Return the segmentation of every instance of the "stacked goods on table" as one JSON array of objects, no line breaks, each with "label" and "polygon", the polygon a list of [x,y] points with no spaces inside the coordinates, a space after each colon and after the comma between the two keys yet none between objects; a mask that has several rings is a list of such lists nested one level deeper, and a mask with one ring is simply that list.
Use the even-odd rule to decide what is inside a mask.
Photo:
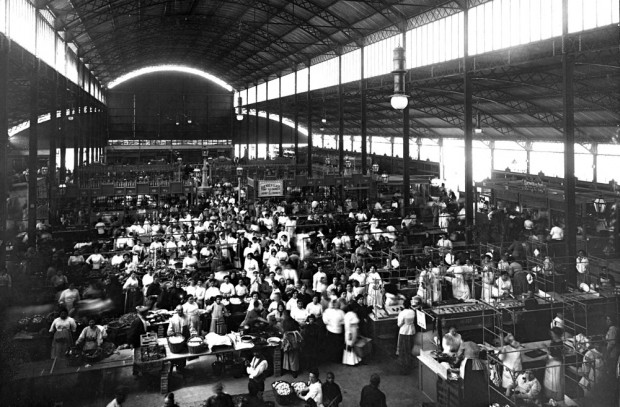
[{"label": "stacked goods on table", "polygon": [[173,313],[171,311],[165,310],[159,310],[155,311],[149,311],[146,318],[149,323],[152,324],[163,323],[168,322]]},{"label": "stacked goods on table", "polygon": [[145,346],[140,348],[140,362],[148,362],[157,361],[166,358],[166,352],[165,347],[161,345],[156,344],[154,345]]},{"label": "stacked goods on table", "polygon": [[140,336],[140,362],[146,362],[157,361],[166,357],[166,351],[164,345],[159,345],[157,339],[157,335],[153,333],[148,333]]},{"label": "stacked goods on table", "polygon": [[281,405],[289,405],[293,403],[296,398],[296,394],[293,390],[291,384],[285,381],[276,381],[271,385],[274,391],[276,402]]}]

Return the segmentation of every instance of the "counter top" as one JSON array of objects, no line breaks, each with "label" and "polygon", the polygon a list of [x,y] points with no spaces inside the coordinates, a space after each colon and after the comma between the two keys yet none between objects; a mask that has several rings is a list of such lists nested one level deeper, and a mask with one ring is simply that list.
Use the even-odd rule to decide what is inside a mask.
[{"label": "counter top", "polygon": [[434,358],[432,352],[434,351],[421,350],[419,355],[417,359],[431,370],[431,371],[444,380],[447,380],[448,374],[448,369]]}]

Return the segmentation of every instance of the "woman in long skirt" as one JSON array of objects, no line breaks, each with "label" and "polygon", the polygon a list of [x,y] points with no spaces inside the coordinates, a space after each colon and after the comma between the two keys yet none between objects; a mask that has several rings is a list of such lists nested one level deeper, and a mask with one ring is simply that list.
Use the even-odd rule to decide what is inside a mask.
[{"label": "woman in long skirt", "polygon": [[54,333],[51,354],[51,359],[65,357],[66,352],[73,344],[73,335],[76,331],[77,327],[75,320],[68,316],[68,312],[65,308],[60,311],[60,316],[52,322],[49,332]]},{"label": "woman in long skirt", "polygon": [[402,374],[408,374],[413,363],[412,351],[415,344],[415,312],[411,307],[411,303],[408,299],[404,301],[404,309],[399,313],[397,321],[399,328],[398,340],[396,354],[399,359]]},{"label": "woman in long skirt", "polygon": [[354,366],[360,363],[362,359],[355,353],[355,345],[358,339],[359,323],[359,318],[355,312],[350,311],[345,314],[344,321],[344,336],[345,348],[343,354],[342,363],[346,365]]},{"label": "woman in long skirt", "polygon": [[376,270],[375,266],[371,266],[366,280],[367,288],[367,301],[366,303],[368,307],[372,307],[383,308],[383,282],[380,274]]},{"label": "woman in long skirt", "polygon": [[210,305],[206,308],[207,312],[211,314],[211,318],[210,331],[220,335],[225,335],[227,332],[227,326],[225,321],[225,317],[229,316],[229,313],[225,306],[221,303],[222,297],[218,295],[215,299],[215,302]]},{"label": "woman in long skirt", "polygon": [[463,380],[463,400],[467,400],[467,407],[481,407],[489,405],[488,398],[488,376],[486,362],[480,359],[480,350],[477,344],[471,341],[463,342],[457,358],[461,359],[460,370],[460,375]]},{"label": "woman in long skirt", "polygon": [[282,343],[283,357],[282,364],[282,368],[291,372],[292,376],[296,378],[300,369],[300,355],[302,344],[302,336],[299,330],[299,325],[295,320],[291,318],[288,311],[284,311],[285,315],[282,324],[284,331]]},{"label": "woman in long skirt", "polygon": [[561,328],[555,327],[551,329],[551,342],[548,346],[548,358],[545,371],[543,386],[545,398],[551,398],[557,401],[564,401],[564,379],[563,356],[563,339],[562,341],[563,332]]}]

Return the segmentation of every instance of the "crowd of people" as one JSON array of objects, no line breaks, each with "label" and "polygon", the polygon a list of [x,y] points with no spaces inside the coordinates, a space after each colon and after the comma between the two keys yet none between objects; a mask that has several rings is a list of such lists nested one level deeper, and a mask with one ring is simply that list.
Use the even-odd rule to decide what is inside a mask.
[{"label": "crowd of people", "polygon": [[[26,251],[21,269],[28,272],[35,259],[44,258],[44,278],[55,294],[60,313],[49,330],[54,336],[51,357],[61,356],[75,343],[85,346],[100,346],[104,335],[100,316],[113,317],[136,311],[138,315],[128,336],[128,344],[139,348],[139,335],[148,330],[147,311],[166,310],[175,313],[169,321],[167,335],[225,334],[231,331],[249,333],[267,330],[282,337],[283,368],[295,377],[303,371],[309,372],[309,382],[318,382],[318,368],[322,362],[335,362],[353,366],[364,363],[363,338],[368,335],[368,318],[372,311],[390,304],[403,305],[396,322],[399,332],[396,351],[403,373],[411,372],[416,333],[415,310],[423,306],[451,300],[480,299],[487,302],[508,297],[531,297],[544,278],[557,272],[551,252],[531,253],[540,260],[535,267],[526,267],[525,258],[531,248],[518,239],[503,252],[490,251],[480,256],[473,250],[453,250],[454,243],[445,232],[435,241],[418,219],[411,218],[400,231],[378,220],[384,208],[351,210],[347,213],[334,213],[322,202],[257,201],[252,204],[238,202],[235,193],[230,192],[200,199],[197,205],[184,207],[172,206],[149,217],[130,216],[123,219],[98,219],[93,225],[93,242],[78,243],[68,253],[53,245],[46,255]],[[264,391],[265,358],[257,353],[247,367],[250,394]],[[473,349],[451,346],[463,359],[462,369],[478,371],[477,356]],[[587,254],[580,251],[576,261],[576,273],[581,282],[592,282]],[[417,283],[417,290],[410,296],[399,294],[396,283],[403,273]],[[0,273],[0,290],[10,293],[12,282],[6,273]],[[612,276],[603,269],[597,278],[601,285],[614,285]],[[318,386],[311,386],[310,398],[320,401]],[[412,234],[416,234],[421,251],[407,250],[413,245]],[[382,399],[369,387],[367,399]],[[98,278],[82,279],[87,273],[94,273]],[[528,233],[527,219],[520,233]],[[552,230],[549,237],[559,236],[560,231]],[[180,361],[176,367],[181,373],[185,367]],[[524,384],[531,382],[526,372],[523,377]],[[516,390],[506,384],[507,394]],[[329,373],[321,391],[330,381]],[[335,259],[345,259],[339,267]]]}]

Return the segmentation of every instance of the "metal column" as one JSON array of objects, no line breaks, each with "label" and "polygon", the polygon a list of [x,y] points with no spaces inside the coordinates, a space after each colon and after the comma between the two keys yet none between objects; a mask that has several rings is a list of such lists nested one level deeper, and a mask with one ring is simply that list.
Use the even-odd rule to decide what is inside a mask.
[{"label": "metal column", "polygon": [[368,170],[367,167],[367,154],[368,156],[367,147],[368,142],[367,133],[367,102],[366,98],[367,94],[367,82],[365,78],[364,59],[365,47],[361,47],[360,52],[361,56],[360,57],[362,62],[361,65],[360,91],[361,95],[361,157],[362,161],[361,166],[363,175],[366,175]]},{"label": "metal column", "polygon": [[284,133],[283,124],[283,114],[282,91],[282,78],[283,77],[279,76],[279,93],[278,97],[279,103],[278,108],[279,114],[278,112],[279,118],[279,130],[278,151],[278,156],[283,158],[283,131]]},{"label": "metal column", "polygon": [[38,149],[38,122],[39,86],[39,70],[40,62],[38,58],[34,58],[30,81],[30,99],[29,114],[30,118],[29,139],[28,170],[28,242],[29,246],[36,247],[36,233],[37,211],[37,191]]},{"label": "metal column", "polygon": [[255,126],[255,159],[259,159],[259,117],[258,112],[259,114],[258,95],[258,82],[256,82],[255,85],[255,121],[256,119]]},{"label": "metal column", "polygon": [[593,156],[593,162],[592,166],[593,172],[593,177],[592,181],[595,185],[598,181],[598,143],[593,143],[591,147],[591,152]]},{"label": "metal column", "polygon": [[54,192],[57,186],[56,177],[56,137],[58,133],[58,122],[57,118],[58,96],[59,78],[60,74],[58,72],[54,72],[54,82],[52,92],[50,108],[50,121],[49,144],[48,196],[49,213],[48,216],[50,224],[54,224],[56,219],[55,214],[56,213],[55,206],[55,197]]},{"label": "metal column", "polygon": [[[339,67],[338,90],[338,117],[339,121],[338,140],[338,147],[339,161],[338,166],[340,175],[344,174],[344,94],[342,82],[342,58],[340,54],[339,59]],[[342,193],[343,185],[341,185],[341,198],[345,199],[344,198],[344,194]]]},{"label": "metal column", "polygon": [[472,244],[472,231],[474,219],[473,162],[472,154],[473,136],[473,128],[472,81],[470,75],[470,61],[468,53],[469,36],[468,33],[469,21],[468,17],[469,11],[466,4],[464,12],[464,55],[463,59],[464,73],[464,141],[465,163],[465,210],[466,232],[466,240],[467,244]]},{"label": "metal column", "polygon": [[310,73],[310,62],[308,62],[308,68],[307,73],[308,80],[307,99],[307,129],[308,133],[307,154],[307,177],[310,178],[312,177],[312,152],[313,148],[312,131],[312,101],[310,89],[311,78]]},{"label": "metal column", "polygon": [[574,90],[573,86],[574,72],[574,57],[568,34],[568,0],[563,0],[562,5],[562,60],[563,82],[563,107],[565,142],[564,155],[564,160],[565,180],[564,184],[565,206],[565,231],[566,255],[569,261],[567,269],[568,274],[567,276],[569,283],[576,284],[576,271],[575,266],[570,267],[576,258],[576,236],[577,232],[576,217],[576,201],[575,196],[576,186],[576,182],[574,174],[574,145],[575,141],[574,102]]},{"label": "metal column", "polygon": [[[80,147],[81,121],[81,111],[80,106],[82,102],[82,97],[80,89],[78,85],[72,86],[75,90],[75,94],[74,96],[76,101],[75,105],[75,109],[73,113],[73,119],[74,125],[72,126],[73,134],[73,155],[74,159],[73,168],[73,183],[78,184],[79,179],[78,170],[80,159]],[[78,75],[80,75],[81,70],[77,69]],[[78,81],[79,84],[79,78]]]},{"label": "metal column", "polygon": [[269,93],[268,81],[266,81],[265,84],[266,99],[265,104],[266,121],[265,125],[266,137],[266,159],[269,159],[270,139],[270,127],[268,99],[268,91]]},{"label": "metal column", "polygon": [[60,153],[60,161],[59,184],[65,183],[66,175],[66,135],[68,127],[67,124],[67,91],[68,93],[67,84],[67,78],[63,76],[60,79],[61,89],[60,98],[61,114],[59,122],[59,131]]},{"label": "metal column", "polygon": [[92,164],[93,132],[93,115],[94,115],[92,103],[92,79],[90,73],[86,74],[87,80],[87,90],[86,100],[88,103],[86,118],[87,116],[86,146],[86,158],[85,158],[87,165]]},{"label": "metal column", "polygon": [[249,104],[249,89],[250,88],[246,89],[246,104],[247,110],[246,131],[246,159],[249,160],[249,156],[250,138],[250,125]]},{"label": "metal column", "polygon": [[7,199],[5,199],[8,191],[7,174],[7,148],[9,140],[8,137],[8,106],[7,102],[10,41],[6,36],[0,33],[0,196],[4,198],[0,200],[0,269],[4,268],[6,264],[6,247],[5,243],[7,239],[6,227],[8,214],[7,209]]},{"label": "metal column", "polygon": [[297,166],[299,163],[299,133],[298,129],[299,123],[299,108],[298,101],[299,101],[297,89],[297,77],[298,73],[296,68],[295,70],[294,79],[295,79],[294,94],[294,104],[295,108],[294,117],[294,139],[295,171],[296,176],[297,174]]}]

